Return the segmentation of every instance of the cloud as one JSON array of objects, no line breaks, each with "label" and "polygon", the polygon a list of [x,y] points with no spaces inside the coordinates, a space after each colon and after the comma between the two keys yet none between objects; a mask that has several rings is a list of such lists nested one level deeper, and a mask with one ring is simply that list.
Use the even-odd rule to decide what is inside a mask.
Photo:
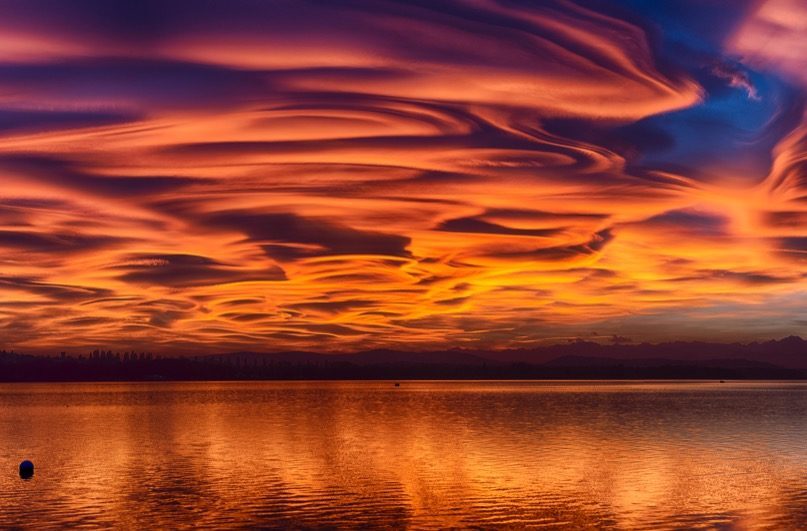
[{"label": "cloud", "polygon": [[474,217],[467,217],[448,220],[441,223],[435,230],[451,232],[462,232],[484,234],[539,237],[546,237],[555,235],[562,232],[563,228],[527,229],[511,228],[487,221]]},{"label": "cloud", "polygon": [[127,239],[107,236],[76,233],[43,233],[31,231],[9,230],[0,230],[0,248],[21,252],[56,254],[66,254],[81,253],[106,248],[124,243]]},{"label": "cloud", "polygon": [[805,75],[805,52],[807,48],[804,39],[806,28],[803,21],[807,11],[804,5],[797,0],[771,0],[764,2],[760,2],[751,13],[736,30],[729,41],[730,49],[758,68],[774,70],[783,74],[802,84],[807,83]]},{"label": "cloud", "polygon": [[404,236],[373,231],[355,229],[342,224],[322,219],[308,218],[290,213],[266,214],[238,211],[229,211],[211,215],[207,221],[213,225],[243,232],[254,242],[259,243],[268,256],[281,260],[290,260],[294,258],[339,255],[383,255],[405,257],[410,255],[406,248],[411,240]]},{"label": "cloud", "polygon": [[790,255],[794,258],[798,258],[801,260],[807,258],[807,236],[796,236],[792,237],[781,238],[777,240],[778,247],[784,252]]},{"label": "cloud", "polygon": [[128,198],[141,195],[157,195],[177,190],[184,187],[209,183],[210,181],[198,178],[172,175],[111,175],[93,174],[92,161],[79,161],[51,156],[16,154],[0,155],[0,168],[21,176],[30,181],[43,183],[57,188],[73,190],[82,194],[97,195],[118,198]]},{"label": "cloud", "polygon": [[707,282],[720,281],[727,281],[743,285],[754,286],[761,286],[794,282],[799,279],[792,277],[781,277],[759,272],[749,272],[718,270],[698,270],[694,276],[672,279],[676,282],[701,281]]},{"label": "cloud", "polygon": [[97,111],[51,110],[4,109],[0,108],[0,134],[11,133],[21,133],[40,132],[52,130],[61,130],[88,127],[97,127],[134,121],[138,118],[131,114]]},{"label": "cloud", "polygon": [[592,255],[600,252],[613,240],[614,235],[611,229],[603,229],[593,235],[587,242],[578,244],[550,247],[537,249],[523,254],[540,260],[553,261],[562,261]]},{"label": "cloud", "polygon": [[731,87],[743,89],[751,100],[760,100],[759,94],[749,77],[747,73],[735,66],[723,63],[725,64],[717,64],[712,68],[712,72],[718,77],[726,79]]},{"label": "cloud", "polygon": [[279,266],[273,266],[257,271],[241,269],[223,264],[203,256],[182,254],[164,255],[131,255],[126,263],[116,266],[115,269],[124,270],[120,278],[129,283],[150,285],[151,284],[179,287],[220,284],[251,281],[276,281],[286,279],[285,274]]},{"label": "cloud", "polygon": [[668,211],[634,223],[635,226],[678,233],[686,233],[710,237],[728,235],[730,219],[720,214],[699,211],[692,209],[677,209]]},{"label": "cloud", "polygon": [[317,301],[297,303],[288,305],[287,308],[298,311],[331,314],[338,314],[350,310],[370,308],[378,304],[377,302],[366,300],[354,300],[330,301]]},{"label": "cloud", "polygon": [[[28,98],[35,98],[42,105],[61,107],[79,106],[87,108],[98,107],[124,110],[119,117],[131,116],[166,108],[193,108],[215,106],[232,106],[259,95],[269,87],[264,75],[216,66],[172,60],[136,58],[83,57],[66,60],[37,62],[22,64],[0,62],[0,88],[9,91],[25,91]],[[69,114],[62,114],[63,119],[69,118]],[[107,113],[98,113],[104,117]]]},{"label": "cloud", "polygon": [[66,304],[78,302],[86,302],[110,296],[114,291],[103,288],[51,283],[34,278],[0,276],[0,290],[22,291]]}]

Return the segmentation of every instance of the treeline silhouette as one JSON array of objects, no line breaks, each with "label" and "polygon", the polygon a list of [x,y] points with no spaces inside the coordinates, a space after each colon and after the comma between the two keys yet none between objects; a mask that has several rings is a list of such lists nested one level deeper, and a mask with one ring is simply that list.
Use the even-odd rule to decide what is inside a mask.
[{"label": "treeline silhouette", "polygon": [[414,359],[407,359],[406,353],[391,351],[376,351],[355,355],[330,356],[301,353],[270,354],[240,353],[209,356],[181,357],[164,357],[145,352],[114,352],[107,350],[97,350],[87,355],[71,356],[64,352],[54,356],[33,356],[0,351],[0,381],[9,382],[215,380],[299,380],[382,379],[397,380],[420,379],[807,379],[807,370],[790,368],[740,359],[704,360],[636,359],[618,359],[563,356],[544,362],[502,361],[471,356],[411,354]]}]

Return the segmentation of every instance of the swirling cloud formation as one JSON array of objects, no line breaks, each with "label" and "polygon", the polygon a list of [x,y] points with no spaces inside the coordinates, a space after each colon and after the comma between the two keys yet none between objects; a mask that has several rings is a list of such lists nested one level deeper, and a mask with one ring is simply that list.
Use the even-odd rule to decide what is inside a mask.
[{"label": "swirling cloud formation", "polygon": [[799,1],[517,1],[493,0],[399,1],[234,0],[209,2],[6,0],[0,4],[0,332],[4,346],[31,350],[76,349],[98,346],[192,352],[237,348],[350,350],[382,346],[417,349],[441,346],[512,347],[583,336],[616,334],[643,339],[768,337],[803,330],[807,222],[807,123],[804,118],[806,11]]}]

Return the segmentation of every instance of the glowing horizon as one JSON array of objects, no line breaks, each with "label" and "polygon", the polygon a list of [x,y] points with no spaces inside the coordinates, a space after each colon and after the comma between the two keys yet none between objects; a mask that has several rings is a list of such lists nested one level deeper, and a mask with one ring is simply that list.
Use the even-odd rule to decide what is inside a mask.
[{"label": "glowing horizon", "polygon": [[807,328],[807,220],[806,7],[794,0],[674,2],[606,1],[306,2],[54,2],[39,0],[0,3],[0,347],[36,351],[105,348],[170,351],[481,347],[502,348],[617,335],[639,340],[755,340],[798,334]]}]

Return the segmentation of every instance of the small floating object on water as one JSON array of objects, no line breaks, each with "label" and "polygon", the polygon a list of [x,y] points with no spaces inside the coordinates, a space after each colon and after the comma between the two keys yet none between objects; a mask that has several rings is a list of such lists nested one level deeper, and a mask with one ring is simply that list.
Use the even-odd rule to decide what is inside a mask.
[{"label": "small floating object on water", "polygon": [[720,383],[725,383],[725,380],[720,380]]},{"label": "small floating object on water", "polygon": [[29,460],[25,460],[20,463],[19,468],[19,474],[22,479],[29,479],[33,476],[34,472],[34,467],[33,463]]},{"label": "small floating object on water", "polygon": [[400,383],[399,382],[395,382],[394,386],[396,387],[400,387]]}]

